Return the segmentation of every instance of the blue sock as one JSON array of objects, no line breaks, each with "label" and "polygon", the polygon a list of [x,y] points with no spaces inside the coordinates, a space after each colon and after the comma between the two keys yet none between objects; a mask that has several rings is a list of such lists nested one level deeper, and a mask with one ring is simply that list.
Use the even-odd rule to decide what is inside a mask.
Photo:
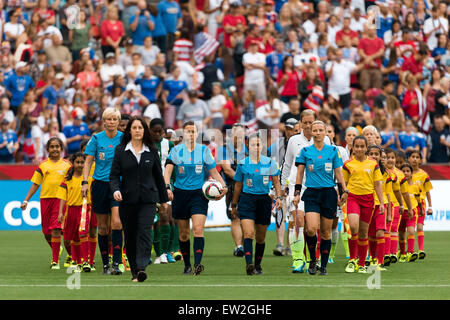
[{"label": "blue sock", "polygon": [[102,259],[103,264],[104,266],[109,264],[109,236],[107,235],[102,235],[98,234],[98,244]]},{"label": "blue sock", "polygon": [[328,262],[331,246],[331,239],[327,240],[325,240],[321,239],[320,249],[321,253],[321,266],[322,268],[326,268]]},{"label": "blue sock", "polygon": [[255,248],[255,266],[260,265],[264,254],[265,246],[265,242],[263,243],[256,243]]},{"label": "blue sock", "polygon": [[122,263],[122,245],[123,239],[122,230],[112,230],[111,233],[111,237],[113,249],[113,263],[118,264]]},{"label": "blue sock", "polygon": [[245,238],[244,241],[243,245],[244,251],[245,256],[246,264],[251,264],[253,259],[253,239],[247,238]]},{"label": "blue sock", "polygon": [[194,252],[194,262],[195,264],[199,264],[201,263],[204,247],[204,242],[205,244],[204,237],[194,237],[194,242],[193,246]]}]

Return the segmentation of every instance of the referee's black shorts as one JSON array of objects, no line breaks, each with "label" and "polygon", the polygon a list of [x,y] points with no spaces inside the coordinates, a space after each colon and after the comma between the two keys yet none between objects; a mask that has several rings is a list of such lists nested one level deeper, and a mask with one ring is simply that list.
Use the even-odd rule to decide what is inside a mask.
[{"label": "referee's black shorts", "polygon": [[334,219],[336,215],[337,207],[337,193],[334,187],[328,188],[308,188],[305,190],[301,200],[304,201],[305,209],[305,213],[310,212],[317,212],[322,216],[329,219]]},{"label": "referee's black shorts", "polygon": [[206,217],[208,210],[208,201],[203,194],[202,189],[192,190],[186,190],[174,188],[173,192],[172,211],[172,216],[174,219],[185,220],[190,219],[193,214],[204,214]]},{"label": "referee's black shorts", "polygon": [[266,225],[270,225],[272,205],[272,201],[271,197],[267,194],[257,194],[241,193],[237,209],[240,220],[249,219],[254,220],[255,224]]},{"label": "referee's black shorts", "polygon": [[112,192],[111,193],[109,182],[95,180],[92,182],[91,189],[92,211],[97,214],[111,214],[111,208],[120,206],[118,202],[114,200]]}]

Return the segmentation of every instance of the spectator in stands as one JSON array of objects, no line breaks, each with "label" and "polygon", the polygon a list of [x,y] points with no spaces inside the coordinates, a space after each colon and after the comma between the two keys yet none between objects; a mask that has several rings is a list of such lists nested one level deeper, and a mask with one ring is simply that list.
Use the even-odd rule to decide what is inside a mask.
[{"label": "spectator in stands", "polygon": [[361,71],[360,78],[360,82],[361,88],[365,91],[370,88],[381,88],[382,84],[381,59],[383,56],[385,48],[383,40],[377,37],[375,26],[370,25],[368,29],[367,36],[362,38],[358,46],[358,52],[361,58],[361,62],[363,63],[364,67]]},{"label": "spectator in stands", "polygon": [[64,95],[64,91],[62,87],[62,82],[63,84],[64,77],[62,73],[58,73],[53,80],[51,85],[46,88],[43,93],[42,104],[42,108],[45,108],[48,104],[52,105],[56,105],[58,96],[63,95]]},{"label": "spectator in stands", "polygon": [[132,116],[142,115],[143,110],[151,103],[143,94],[139,92],[139,88],[133,83],[129,83],[126,88],[126,89],[115,102],[114,105],[118,108],[122,110],[122,113]]},{"label": "spectator in stands", "polygon": [[15,66],[15,71],[9,78],[5,80],[4,85],[5,85],[6,93],[10,99],[10,106],[12,111],[16,114],[19,106],[22,102],[27,91],[35,87],[35,84],[31,77],[27,74],[29,69],[27,63],[20,61]]},{"label": "spectator in stands", "polygon": [[351,22],[351,16],[347,15],[343,17],[343,28],[339,31],[336,34],[336,43],[338,47],[343,47],[344,45],[344,38],[346,37],[350,38],[351,42],[351,45],[357,47],[359,43],[359,37],[357,32],[352,30],[351,30],[350,26]]},{"label": "spectator in stands", "polygon": [[153,44],[152,37],[147,35],[144,39],[144,43],[143,47],[141,47],[137,48],[137,52],[141,54],[142,58],[142,62],[144,65],[148,65],[150,66],[154,64],[157,56],[161,51],[159,47]]},{"label": "spectator in stands", "polygon": [[0,163],[14,163],[14,154],[15,150],[17,150],[19,145],[17,135],[15,131],[9,128],[10,123],[7,118],[3,118],[0,123]]},{"label": "spectator in stands", "polygon": [[441,116],[443,121],[446,126],[450,126],[450,115],[449,111],[450,101],[450,78],[441,78],[439,82],[440,86],[440,90],[436,92],[434,100],[435,100],[435,111],[430,115],[433,117],[437,116]]},{"label": "spectator in stands", "polygon": [[89,129],[87,124],[83,120],[83,114],[76,108],[72,113],[73,123],[65,126],[62,133],[66,136],[68,154],[74,154],[80,150],[80,142],[85,139],[90,139],[91,133]]},{"label": "spectator in stands", "polygon": [[4,24],[3,31],[5,35],[5,40],[9,41],[12,51],[15,51],[16,47],[16,43],[17,39],[21,36],[21,34],[25,32],[25,28],[24,24],[26,23],[19,7],[10,11],[9,14],[10,21]]},{"label": "spectator in stands", "polygon": [[428,138],[428,144],[430,147],[430,155],[429,162],[434,163],[446,163],[449,161],[449,157],[447,144],[447,140],[450,134],[447,128],[445,128],[445,123],[443,117],[439,115],[436,115],[433,120],[433,127]]},{"label": "spectator in stands", "polygon": [[434,6],[431,10],[432,16],[424,21],[423,32],[427,40],[426,40],[429,50],[433,51],[437,46],[438,43],[437,36],[439,33],[448,34],[449,30],[448,25],[448,21],[445,17],[440,17],[440,11],[438,6]]},{"label": "spectator in stands", "polygon": [[79,23],[75,28],[71,28],[68,32],[68,41],[70,45],[72,52],[72,58],[74,61],[79,59],[80,55],[80,51],[85,48],[89,47],[89,44],[91,36],[91,25],[87,19],[86,13],[81,9],[79,16]]},{"label": "spectator in stands", "polygon": [[126,71],[128,82],[132,82],[132,83],[143,74],[145,70],[145,66],[142,63],[142,57],[140,53],[136,52],[132,54],[132,63],[126,67],[125,71]]},{"label": "spectator in stands", "polygon": [[285,103],[289,103],[290,99],[298,97],[298,93],[297,88],[299,84],[300,80],[297,71],[294,69],[293,58],[292,56],[286,56],[283,60],[282,68],[279,70],[277,80],[277,85],[281,100]]},{"label": "spectator in stands", "polygon": [[212,85],[212,89],[211,98],[207,101],[208,105],[211,115],[211,126],[212,128],[221,130],[224,124],[224,107],[226,103],[226,98],[222,95],[221,88],[221,82],[214,82]]},{"label": "spectator in stands", "polygon": [[7,96],[3,96],[0,100],[0,121],[4,120],[5,119],[8,121],[9,125],[9,129],[13,129],[12,130],[16,129],[16,120],[14,114],[12,110],[10,110],[10,101]]},{"label": "spectator in stands", "polygon": [[47,60],[51,65],[55,65],[60,63],[67,62],[71,63],[72,61],[72,55],[68,48],[62,44],[62,39],[59,35],[55,34],[54,33],[51,37],[52,41],[51,45],[45,48],[46,56],[47,56]]},{"label": "spectator in stands", "polygon": [[258,52],[260,42],[254,39],[249,45],[249,51],[243,55],[243,64],[245,68],[244,86],[244,90],[247,91],[251,90],[255,92],[256,99],[262,100],[266,100],[266,91],[264,79],[265,77],[265,62],[266,58],[264,54]]},{"label": "spectator in stands", "polygon": [[178,28],[181,27],[182,22],[182,18],[181,9],[179,5],[176,1],[172,0],[163,0],[158,3],[157,8],[158,12],[161,16],[161,19],[167,33],[167,42],[166,40],[167,45],[166,50],[171,51],[173,47],[175,40],[175,34]]},{"label": "spectator in stands", "polygon": [[101,27],[101,48],[103,57],[106,57],[108,53],[113,53],[117,56],[119,53],[119,46],[122,40],[125,35],[125,33],[122,21],[118,20],[118,11],[117,7],[113,6],[109,6],[107,10],[107,18],[102,22]]},{"label": "spectator in stands", "polygon": [[80,86],[84,93],[86,93],[87,88],[92,88],[99,87],[102,85],[98,72],[97,73],[94,69],[93,61],[89,60],[82,65],[82,70],[81,72],[77,74],[77,81],[79,82]]},{"label": "spectator in stands", "polygon": [[154,18],[147,9],[147,2],[144,0],[139,0],[137,3],[137,9],[135,15],[131,16],[130,21],[129,19],[130,28],[132,32],[132,38],[134,45],[139,48],[144,46],[144,39],[152,35],[152,31],[155,27],[155,22]]},{"label": "spectator in stands", "polygon": [[211,121],[211,113],[206,103],[202,100],[198,98],[198,94],[196,90],[190,90],[188,93],[188,99],[180,107],[177,114],[176,119],[178,123],[178,127],[182,127],[183,123],[190,121],[194,121],[199,129],[206,129]]},{"label": "spectator in stands", "polygon": [[280,121],[279,128],[280,131],[284,131],[285,127],[285,124],[287,120],[293,118],[297,120],[298,121],[300,121],[300,101],[294,98],[289,101],[288,108],[289,106],[289,111],[282,114]]},{"label": "spectator in stands", "polygon": [[121,65],[117,64],[116,61],[116,56],[114,52],[108,52],[106,55],[106,64],[102,64],[100,68],[100,76],[104,86],[106,87],[112,84],[112,79],[113,81],[114,76],[118,75],[124,77],[125,77],[125,72]]},{"label": "spectator in stands", "polygon": [[154,75],[152,70],[149,65],[145,65],[145,69],[143,74],[135,80],[135,84],[140,86],[140,90],[143,95],[148,99],[150,103],[155,103],[159,97],[161,93],[162,88],[162,84],[159,78]]},{"label": "spectator in stands", "polygon": [[415,130],[414,123],[410,120],[406,120],[405,127],[405,131],[400,133],[399,134],[399,138],[397,142],[397,149],[398,149],[406,153],[413,150],[419,150],[420,148],[420,143],[419,139],[415,133],[414,134]]}]

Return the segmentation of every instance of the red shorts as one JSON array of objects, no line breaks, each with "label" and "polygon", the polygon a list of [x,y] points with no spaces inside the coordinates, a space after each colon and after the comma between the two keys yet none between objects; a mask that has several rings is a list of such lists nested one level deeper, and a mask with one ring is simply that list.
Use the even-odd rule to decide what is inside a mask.
[{"label": "red shorts", "polygon": [[371,221],[370,220],[368,235],[372,237],[376,237],[376,231],[381,230],[386,230],[386,211],[387,213],[386,205],[384,205],[385,209],[385,213],[381,214],[380,213],[380,205],[376,205],[374,209],[374,213],[373,213]]},{"label": "red shorts", "polygon": [[88,205],[88,209],[90,214],[90,218],[89,223],[90,228],[97,228],[98,225],[96,215],[92,210],[92,206],[90,205]]},{"label": "red shorts", "polygon": [[419,209],[415,208],[413,210],[413,217],[414,218],[410,219],[408,214],[408,210],[404,210],[403,215],[402,215],[399,227],[399,231],[401,232],[405,232],[407,227],[411,227],[415,228],[417,220],[418,214],[418,210]]},{"label": "red shorts", "polygon": [[399,206],[394,206],[391,212],[392,220],[391,226],[390,228],[390,232],[398,232],[401,216],[399,210]]},{"label": "red shorts", "polygon": [[87,235],[89,231],[89,210],[86,215],[85,230],[81,232],[79,231],[81,215],[82,206],[69,206],[67,212],[64,223],[64,239],[67,240],[79,241],[79,235],[83,234]]},{"label": "red shorts", "polygon": [[373,194],[363,195],[356,195],[349,193],[347,201],[347,214],[356,214],[360,216],[360,220],[369,224],[371,220],[374,209],[374,198]]},{"label": "red shorts", "polygon": [[417,224],[421,224],[424,225],[424,223],[426,216],[426,205],[424,200],[423,199],[419,205],[423,206],[422,207],[423,216],[418,215],[417,222]]},{"label": "red shorts", "polygon": [[62,228],[61,224],[57,221],[59,210],[60,200],[57,198],[41,198],[40,201],[41,213],[41,217],[42,231],[44,235],[50,235],[53,229],[60,229]]}]

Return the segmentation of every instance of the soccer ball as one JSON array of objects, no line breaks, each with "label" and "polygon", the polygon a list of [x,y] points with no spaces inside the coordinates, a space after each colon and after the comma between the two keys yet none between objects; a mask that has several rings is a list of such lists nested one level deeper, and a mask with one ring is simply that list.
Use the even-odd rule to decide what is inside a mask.
[{"label": "soccer ball", "polygon": [[218,196],[220,195],[220,191],[222,188],[222,186],[220,182],[213,180],[208,180],[203,184],[202,189],[203,194],[206,198],[206,199],[215,201]]}]

